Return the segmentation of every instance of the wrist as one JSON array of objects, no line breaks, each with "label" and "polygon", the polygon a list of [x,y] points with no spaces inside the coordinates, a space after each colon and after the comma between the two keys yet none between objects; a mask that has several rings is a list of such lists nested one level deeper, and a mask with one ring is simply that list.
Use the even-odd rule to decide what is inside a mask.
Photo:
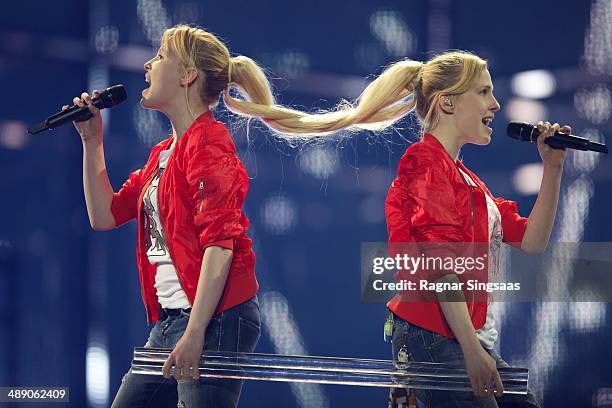
[{"label": "wrist", "polygon": [[195,338],[196,339],[203,340],[204,338],[205,330],[201,328],[195,327],[190,327],[189,324],[185,330],[184,335]]},{"label": "wrist", "polygon": [[102,147],[103,143],[102,141],[102,137],[93,137],[85,140],[82,140],[82,142],[84,149],[90,150],[94,150],[99,148]]},{"label": "wrist", "polygon": [[552,172],[561,173],[563,169],[564,162],[545,162],[543,163],[544,171]]},{"label": "wrist", "polygon": [[474,339],[465,340],[462,342],[460,342],[460,346],[462,350],[464,355],[473,355],[481,351],[482,351],[482,346],[474,334]]},{"label": "wrist", "polygon": [[207,321],[205,325],[204,322],[198,322],[194,319],[193,318],[193,313],[189,320],[187,326],[185,330],[185,333],[191,335],[199,336],[203,337],[208,326],[208,322]]}]

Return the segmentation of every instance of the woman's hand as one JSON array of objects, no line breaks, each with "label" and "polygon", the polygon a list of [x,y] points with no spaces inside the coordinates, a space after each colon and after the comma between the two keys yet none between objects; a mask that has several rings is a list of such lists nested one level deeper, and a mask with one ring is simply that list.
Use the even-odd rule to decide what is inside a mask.
[{"label": "woman's hand", "polygon": [[479,345],[474,351],[468,352],[464,352],[464,358],[466,371],[470,381],[473,391],[476,396],[493,395],[499,396],[503,394],[503,385],[496,367],[496,364],[493,358]]},{"label": "woman's hand", "polygon": [[[84,121],[74,121],[73,124],[80,135],[83,143],[96,142],[102,142],[102,120],[99,109],[95,107],[89,94],[85,92],[82,93],[80,98],[78,97],[73,98],[73,103],[81,107],[87,105],[93,117]],[[100,93],[95,89],[91,95],[94,99],[99,97]],[[63,105],[62,110],[68,109],[69,105]]]},{"label": "woman's hand", "polygon": [[191,377],[195,380],[199,380],[199,365],[203,349],[204,341],[204,333],[201,334],[186,330],[170,354],[163,367],[162,371],[165,378],[170,378],[170,368],[174,365],[174,377],[177,381],[182,379],[187,380]]},{"label": "woman's hand", "polygon": [[562,127],[557,123],[552,125],[548,122],[544,122],[540,121],[537,126],[537,127],[541,134],[537,139],[537,145],[539,153],[545,166],[549,166],[557,168],[562,168],[566,155],[566,149],[554,149],[544,143],[545,139],[552,136],[557,132],[570,134],[572,130],[570,126],[566,125]]}]

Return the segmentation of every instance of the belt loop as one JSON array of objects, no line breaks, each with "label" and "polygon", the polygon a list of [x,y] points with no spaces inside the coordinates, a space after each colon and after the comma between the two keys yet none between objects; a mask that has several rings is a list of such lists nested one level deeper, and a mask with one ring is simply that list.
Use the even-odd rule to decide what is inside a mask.
[{"label": "belt loop", "polygon": [[163,321],[168,317],[167,314],[163,308],[162,308],[161,304],[158,303],[159,316],[158,320]]}]

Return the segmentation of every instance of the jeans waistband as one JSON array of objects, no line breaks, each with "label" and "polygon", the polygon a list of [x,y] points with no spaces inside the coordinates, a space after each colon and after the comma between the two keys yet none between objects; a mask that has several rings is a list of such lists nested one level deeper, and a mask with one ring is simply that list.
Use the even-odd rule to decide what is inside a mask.
[{"label": "jeans waistband", "polygon": [[175,317],[180,315],[182,311],[186,313],[190,313],[192,309],[191,308],[181,309],[174,309],[162,308],[160,305],[159,312],[159,320],[164,320],[168,317]]}]

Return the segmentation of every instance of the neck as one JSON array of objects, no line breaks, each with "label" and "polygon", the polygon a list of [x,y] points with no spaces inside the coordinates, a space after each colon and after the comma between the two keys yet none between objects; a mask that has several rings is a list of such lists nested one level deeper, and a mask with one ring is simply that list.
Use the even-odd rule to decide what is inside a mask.
[{"label": "neck", "polygon": [[[201,102],[195,103],[190,103],[191,108],[191,112],[188,110],[186,102],[180,104],[180,105],[163,112],[171,122],[174,140],[175,144],[179,140],[197,117],[209,110],[208,106]],[[190,101],[194,101],[195,98],[191,98]]]},{"label": "neck", "polygon": [[429,130],[428,133],[432,134],[442,145],[453,161],[458,161],[459,152],[464,143],[461,139],[457,130],[451,123],[440,123]]}]

